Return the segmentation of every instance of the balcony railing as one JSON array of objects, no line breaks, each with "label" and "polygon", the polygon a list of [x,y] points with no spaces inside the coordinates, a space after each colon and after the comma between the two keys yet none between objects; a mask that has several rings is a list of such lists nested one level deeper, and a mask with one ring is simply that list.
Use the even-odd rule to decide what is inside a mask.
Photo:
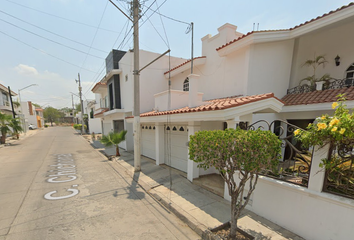
[{"label": "balcony railing", "polygon": [[285,121],[280,120],[276,120],[270,123],[264,120],[261,120],[254,123],[247,128],[250,130],[254,130],[259,128],[266,130],[272,130],[279,138],[282,142],[282,157],[279,161],[278,167],[274,169],[262,169],[261,175],[298,185],[306,187],[308,186],[309,177],[310,173],[312,158],[312,150],[304,149],[302,148],[301,143],[297,141],[294,137],[294,131],[300,128],[289,123]]},{"label": "balcony railing", "polygon": [[[325,81],[324,85],[323,83],[323,89],[321,90],[334,89],[338,89],[347,88],[353,86],[354,86],[354,79],[352,78],[348,78],[344,79],[332,79]],[[311,92],[316,90],[316,86],[309,85],[307,84],[303,84],[303,85],[292,88],[287,90],[287,94],[295,94]]]},{"label": "balcony railing", "polygon": [[342,196],[354,199],[354,139],[349,141],[345,142],[340,145],[336,147],[331,149],[332,151],[330,162],[331,163],[326,169],[326,175],[324,184],[323,191]]}]

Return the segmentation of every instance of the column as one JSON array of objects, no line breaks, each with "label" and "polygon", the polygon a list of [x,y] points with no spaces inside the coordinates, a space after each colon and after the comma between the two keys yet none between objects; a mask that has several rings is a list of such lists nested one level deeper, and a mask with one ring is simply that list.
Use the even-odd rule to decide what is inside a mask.
[{"label": "column", "polygon": [[308,186],[308,189],[314,191],[318,192],[322,192],[325,176],[325,169],[319,167],[320,162],[321,164],[321,159],[328,158],[329,148],[329,144],[321,148],[317,147],[319,146],[315,146],[311,162],[311,167]]},{"label": "column", "polygon": [[[187,175],[187,179],[192,182],[194,178],[199,178],[199,169],[197,166],[198,164],[189,158],[189,148],[188,150],[188,158]],[[200,123],[198,122],[189,122],[188,125],[188,141],[190,141],[190,136],[195,134],[196,132],[200,131]]]},{"label": "column", "polygon": [[198,93],[199,77],[201,76],[194,74],[190,74],[189,76],[188,74],[189,84],[189,99],[188,106],[191,107],[195,107],[201,104],[202,103],[198,101]]},{"label": "column", "polygon": [[165,163],[164,159],[165,157],[165,151],[164,153],[165,148],[164,143],[165,145],[164,136],[164,124],[162,123],[155,123],[155,145],[156,161],[156,165],[159,165]]}]

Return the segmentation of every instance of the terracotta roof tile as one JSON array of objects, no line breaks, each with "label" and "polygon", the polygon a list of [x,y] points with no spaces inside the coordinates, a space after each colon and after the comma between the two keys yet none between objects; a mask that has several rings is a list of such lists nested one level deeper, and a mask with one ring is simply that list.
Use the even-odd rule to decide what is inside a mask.
[{"label": "terracotta roof tile", "polygon": [[[173,71],[182,66],[187,64],[187,63],[191,62],[191,59],[190,59],[185,62],[173,68],[168,71],[167,71],[163,74],[166,74]],[[206,58],[206,56],[203,56],[194,58],[192,59],[194,60],[202,58]]]},{"label": "terracotta roof tile", "polygon": [[348,4],[336,9],[317,17],[308,21],[307,21],[304,23],[297,25],[295,27],[288,29],[291,30],[298,28],[307,24],[313,22],[317,20],[325,17],[332,14],[347,8],[353,6],[354,4],[354,2],[352,2]]},{"label": "terracotta roof tile", "polygon": [[101,86],[106,86],[106,83],[97,82],[94,87],[93,87],[91,91],[92,91],[92,92],[96,90]]},{"label": "terracotta roof tile", "polygon": [[[8,92],[8,88],[1,84],[0,83],[0,88],[7,92]],[[11,90],[11,94],[12,96],[16,96],[17,94]]]},{"label": "terracotta roof tile", "polygon": [[[210,111],[221,110],[239,106],[254,102],[271,98],[276,98],[273,93],[264,94],[249,96],[236,96],[224,98],[215,99],[206,101],[206,103],[202,105],[195,107],[191,108],[189,107],[185,107],[173,110],[168,111],[164,111],[158,112],[152,111],[140,114],[140,117],[167,115],[185,113],[197,112]],[[126,117],[129,118],[134,118],[132,117]],[[280,101],[282,100],[277,99]]]},{"label": "terracotta roof tile", "polygon": [[320,91],[309,92],[305,93],[293,94],[288,94],[281,99],[284,103],[285,101],[285,106],[298,105],[304,105],[311,104],[324,103],[333,102],[337,101],[338,97],[336,97],[340,94],[345,94],[346,99],[349,100],[354,100],[354,86],[347,88],[335,89],[331,89]]},{"label": "terracotta roof tile", "polygon": [[93,115],[95,116],[95,117],[100,115],[103,114],[103,113],[108,111],[110,109],[106,108],[102,108],[100,112]]},{"label": "terracotta roof tile", "polygon": [[354,2],[352,2],[347,5],[341,7],[333,11],[331,11],[315,18],[298,25],[297,25],[294,27],[288,29],[272,30],[255,31],[249,32],[248,33],[229,42],[216,49],[218,51],[225,47],[230,45],[256,32],[273,32],[293,30],[308,24],[332,14],[347,8],[353,6],[354,4]]}]

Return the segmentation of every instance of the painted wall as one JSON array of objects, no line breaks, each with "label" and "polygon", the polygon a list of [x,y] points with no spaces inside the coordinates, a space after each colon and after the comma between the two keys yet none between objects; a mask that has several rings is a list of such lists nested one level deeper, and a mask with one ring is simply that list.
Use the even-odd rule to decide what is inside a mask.
[{"label": "painted wall", "polygon": [[89,126],[90,134],[94,132],[95,134],[98,133],[102,133],[102,128],[101,119],[99,118],[89,118]]},{"label": "painted wall", "polygon": [[[316,76],[322,76],[327,73],[331,75],[334,78],[343,79],[345,76],[345,71],[354,61],[353,57],[354,53],[353,43],[354,35],[354,22],[342,23],[331,25],[323,29],[310,34],[308,34],[297,39],[296,49],[292,69],[290,88],[298,86],[301,79],[313,75],[313,69],[305,66],[301,67],[306,60],[313,59],[314,55],[325,55],[328,62],[325,66],[325,68],[319,67],[316,71]],[[334,59],[339,54],[341,62],[339,66],[336,66]]]},{"label": "painted wall", "polygon": [[281,98],[286,95],[286,91],[289,85],[289,81],[290,77],[294,40],[288,40],[286,41],[281,41],[266,43],[254,44],[251,49],[249,64],[249,75],[247,85],[247,95],[253,95],[273,92],[277,98]]},{"label": "painted wall", "polygon": [[[325,175],[324,171],[318,166],[322,159],[328,155],[328,148],[315,148],[312,159],[311,172],[310,174],[308,188],[296,185],[278,180],[260,176],[255,190],[251,195],[250,200],[246,208],[259,215],[291,231],[308,240],[345,240],[351,238],[354,225],[354,200],[347,198],[337,196],[333,194],[322,192]],[[224,198],[230,201],[226,184],[224,190]],[[247,191],[248,184],[246,183],[245,194]]]},{"label": "painted wall", "polygon": [[[245,93],[245,84],[247,77],[247,61],[248,49],[246,48],[236,52],[226,57],[219,57],[216,48],[217,48],[241,35],[241,34],[236,31],[237,27],[230,24],[225,24],[218,29],[218,33],[214,36],[208,35],[202,38],[202,56],[206,56],[206,60],[205,64],[194,67],[193,73],[199,75],[200,75],[198,92],[204,93],[203,98],[204,101],[216,98],[239,95]],[[190,73],[190,69],[181,73],[172,78],[172,89],[177,90],[182,90],[184,81]]]},{"label": "painted wall", "polygon": [[[165,55],[145,69],[140,73],[140,108],[141,112],[146,112],[150,111],[154,108],[155,104],[154,99],[154,94],[162,92],[168,89],[168,80],[165,79],[163,73],[168,70],[169,62],[169,57]],[[121,80],[122,108],[128,111],[132,111],[134,106],[133,105],[134,90],[133,89],[134,78],[133,71],[133,52],[127,52],[120,62],[120,69],[122,69]],[[154,53],[142,50],[140,50],[140,61],[139,63],[140,69],[161,55],[158,53]],[[186,60],[178,58],[172,57],[170,58],[171,66],[178,65]]]}]

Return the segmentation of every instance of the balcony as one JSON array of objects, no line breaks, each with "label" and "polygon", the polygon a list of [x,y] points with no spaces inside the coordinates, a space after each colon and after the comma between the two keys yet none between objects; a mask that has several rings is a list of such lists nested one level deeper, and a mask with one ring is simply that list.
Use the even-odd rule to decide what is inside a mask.
[{"label": "balcony", "polygon": [[11,105],[9,101],[4,101],[3,105],[0,104],[0,110],[3,110],[12,111]]},{"label": "balcony", "polygon": [[354,86],[354,79],[352,78],[347,78],[345,79],[331,79],[327,81],[322,82],[322,84],[318,84],[320,82],[317,82],[317,88],[316,85],[311,85],[305,84],[287,90],[287,94],[297,94],[311,92],[318,90],[338,89],[348,88],[352,86]]},{"label": "balcony", "polygon": [[[188,91],[172,90],[169,91],[171,92],[167,91],[162,92],[154,95],[155,101],[155,109],[159,111],[164,111],[174,109],[176,109],[188,106],[189,96],[190,92]],[[201,103],[202,103],[202,101],[203,93],[197,93],[197,101]],[[169,105],[170,102],[170,107]]]}]

